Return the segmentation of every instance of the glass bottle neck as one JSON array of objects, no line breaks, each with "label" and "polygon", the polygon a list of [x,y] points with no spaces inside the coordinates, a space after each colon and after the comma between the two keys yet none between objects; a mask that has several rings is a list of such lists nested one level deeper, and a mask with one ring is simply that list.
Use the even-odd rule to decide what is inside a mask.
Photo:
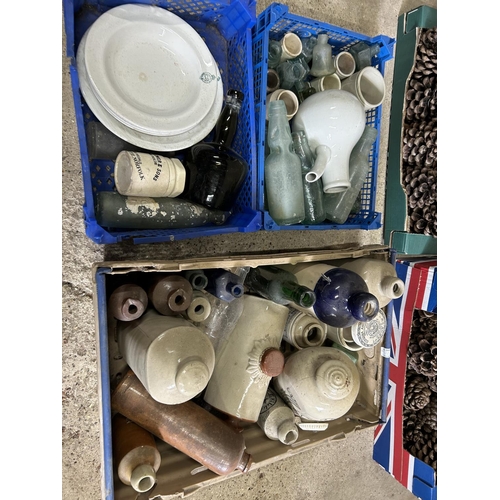
[{"label": "glass bottle neck", "polygon": [[299,157],[301,161],[303,169],[308,171],[313,166],[314,162],[313,155],[306,137],[303,132],[293,132],[292,135],[293,143],[293,147],[295,152]]},{"label": "glass bottle neck", "polygon": [[[282,108],[275,108],[274,110],[272,106],[269,112],[268,138],[268,144],[271,151],[275,150],[286,151],[293,151],[292,146],[292,137],[289,123],[286,114],[286,109],[284,104]],[[281,101],[275,101],[270,103],[273,104],[276,102],[283,102]]]},{"label": "glass bottle neck", "polygon": [[227,96],[226,99],[225,105],[217,122],[215,128],[215,133],[214,142],[226,146],[230,148],[237,130],[238,118],[241,107],[241,102],[236,96]]}]

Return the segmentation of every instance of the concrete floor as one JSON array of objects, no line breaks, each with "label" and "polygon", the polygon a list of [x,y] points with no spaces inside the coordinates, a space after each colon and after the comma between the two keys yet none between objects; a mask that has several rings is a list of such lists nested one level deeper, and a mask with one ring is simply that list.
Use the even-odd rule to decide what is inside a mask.
[{"label": "concrete floor", "polygon": [[[62,388],[63,399],[62,430],[62,499],[95,500],[101,498],[98,384],[91,266],[95,262],[110,260],[137,260],[222,255],[231,251],[308,248],[313,249],[344,243],[383,243],[382,231],[287,231],[246,234],[241,233],[152,245],[95,245],[85,234],[82,215],[83,193],[79,149],[65,47],[65,40],[63,27],[62,54],[62,100],[63,104],[62,127],[62,202],[63,289]],[[373,429],[367,429],[339,442],[329,443],[241,476],[207,487],[191,496],[191,500],[285,498],[290,500],[317,499],[359,499],[384,500],[391,498],[410,500],[416,498],[372,459]],[[373,36],[380,34],[396,37],[398,15],[422,5],[438,8],[435,0],[320,0],[313,2],[305,0],[282,1],[289,6],[290,12]],[[383,105],[377,202],[376,209],[383,213],[387,141],[393,66],[393,60],[386,64],[387,97]],[[257,14],[266,8],[271,2],[258,0]]]}]

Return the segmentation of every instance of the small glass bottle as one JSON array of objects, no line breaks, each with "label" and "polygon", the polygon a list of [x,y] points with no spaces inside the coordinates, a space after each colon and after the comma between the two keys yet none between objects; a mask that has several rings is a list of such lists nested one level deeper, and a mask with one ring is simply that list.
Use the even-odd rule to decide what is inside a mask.
[{"label": "small glass bottle", "polygon": [[303,130],[292,133],[294,151],[299,156],[302,166],[303,186],[303,190],[305,210],[305,217],[302,223],[305,225],[318,224],[324,221],[326,217],[325,210],[323,204],[323,185],[321,178],[314,182],[306,182],[305,177],[307,173],[311,170],[314,164],[314,157],[309,145],[305,132]]},{"label": "small glass bottle", "polygon": [[282,47],[280,41],[272,40],[270,38],[268,48],[268,68],[273,69],[277,67],[281,60],[282,52]]},{"label": "small glass bottle", "polygon": [[225,105],[215,127],[214,141],[209,143],[199,143],[191,147],[187,152],[185,161],[186,173],[186,188],[179,197],[202,205],[210,209],[227,211],[232,209],[245,181],[249,168],[248,162],[231,148],[237,130],[238,120],[244,94],[237,90],[232,89],[227,92]]},{"label": "small glass bottle", "polygon": [[300,285],[294,275],[290,273],[283,274],[283,271],[272,266],[267,266],[264,268],[254,268],[249,271],[244,283],[251,291],[257,293],[263,297],[282,305],[288,305],[294,303],[302,307],[312,307],[315,301],[315,296],[313,291],[307,287]]},{"label": "small glass bottle", "polygon": [[377,55],[380,51],[380,46],[377,44],[370,45],[363,41],[359,41],[348,49],[348,52],[351,53],[355,60],[356,66],[355,72],[359,71],[365,67],[371,66],[371,62],[373,57]]},{"label": "small glass bottle", "polygon": [[278,225],[288,225],[300,223],[304,219],[305,214],[301,163],[299,157],[294,153],[290,127],[287,116],[285,103],[281,100],[270,101],[269,108],[268,141],[270,153],[265,160],[264,167],[266,196],[270,215]]},{"label": "small glass bottle", "polygon": [[311,62],[313,55],[313,49],[317,42],[317,37],[308,32],[304,33],[298,33],[302,43],[302,55],[304,56],[307,63]]},{"label": "small glass bottle", "polygon": [[366,126],[361,137],[351,152],[349,163],[349,179],[351,187],[344,191],[339,193],[330,193],[324,195],[324,204],[327,219],[338,224],[342,224],[346,222],[359,194],[368,174],[370,168],[369,159],[369,154],[373,144],[377,136],[377,129],[371,126]]},{"label": "small glass bottle", "polygon": [[313,50],[312,63],[310,73],[312,76],[319,77],[329,75],[335,72],[335,68],[333,62],[332,46],[328,43],[329,37],[327,34],[323,33],[318,35],[317,42]]},{"label": "small glass bottle", "polygon": [[298,57],[290,60],[286,60],[278,65],[277,70],[280,81],[280,89],[291,90],[294,86],[297,81],[303,81],[309,73],[309,67],[303,56]]},{"label": "small glass bottle", "polygon": [[235,274],[223,269],[210,269],[205,271],[208,281],[206,289],[207,291],[218,298],[227,302],[231,302],[233,300],[242,296],[244,292],[243,283],[244,279]]},{"label": "small glass bottle", "polygon": [[297,96],[300,104],[308,97],[316,93],[316,89],[312,86],[310,82],[302,81],[297,81],[294,85],[293,91]]}]

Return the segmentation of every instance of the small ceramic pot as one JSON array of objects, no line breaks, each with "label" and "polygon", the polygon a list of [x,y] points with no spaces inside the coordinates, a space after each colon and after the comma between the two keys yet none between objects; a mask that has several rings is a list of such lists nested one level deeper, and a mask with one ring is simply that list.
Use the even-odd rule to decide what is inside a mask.
[{"label": "small ceramic pot", "polygon": [[386,89],[384,78],[380,71],[371,66],[368,66],[355,73],[342,81],[342,89],[356,96],[362,104],[366,112],[381,105],[385,97]]},{"label": "small ceramic pot", "polygon": [[257,422],[271,377],[279,375],[283,369],[284,357],[279,349],[289,311],[287,307],[259,297],[246,294],[242,298],[244,307],[241,315],[233,331],[218,353],[214,371],[205,391],[204,400],[213,407],[229,416],[248,422]]},{"label": "small ceramic pot", "polygon": [[290,120],[295,116],[299,109],[299,102],[297,97],[295,93],[290,90],[278,89],[273,92],[267,95],[266,100],[266,119],[269,120],[269,106],[270,102],[278,100],[284,101],[286,108],[287,115],[287,119]]},{"label": "small ceramic pot", "polygon": [[328,75],[314,79],[310,82],[311,86],[315,88],[318,93],[325,90],[336,89],[341,89],[341,81],[339,75],[335,74]]},{"label": "small ceramic pot", "polygon": [[366,122],[366,115],[362,104],[355,96],[343,90],[326,90],[321,92],[317,92],[306,99],[300,106],[293,120],[292,126],[293,131],[304,130],[312,151],[318,156],[318,147],[327,148],[329,153],[327,162],[318,163],[318,157],[310,173],[317,179],[321,178],[323,183],[323,192],[328,193],[343,192],[351,186],[350,182],[349,161],[351,152],[363,133]]},{"label": "small ceramic pot", "polygon": [[357,367],[347,354],[333,347],[314,347],[295,352],[287,358],[283,372],[272,382],[277,393],[292,409],[296,415],[307,421],[327,421],[339,418],[346,414],[352,406],[358,394],[360,386],[360,377]]},{"label": "small ceramic pot", "polygon": [[186,178],[186,171],[181,161],[176,158],[167,158],[159,155],[126,151],[122,151],[118,155],[115,162],[114,173],[116,188],[119,194],[126,196],[142,196],[156,198],[168,197],[173,198],[179,196],[184,190]]},{"label": "small ceramic pot", "polygon": [[282,51],[280,62],[287,60],[293,59],[297,57],[301,54],[302,50],[302,42],[300,38],[294,33],[289,32],[284,35],[280,42],[281,43]]},{"label": "small ceramic pot", "polygon": [[348,52],[343,51],[333,57],[333,63],[335,70],[335,74],[339,75],[340,81],[350,76],[355,72],[356,68],[356,62],[353,56]]}]

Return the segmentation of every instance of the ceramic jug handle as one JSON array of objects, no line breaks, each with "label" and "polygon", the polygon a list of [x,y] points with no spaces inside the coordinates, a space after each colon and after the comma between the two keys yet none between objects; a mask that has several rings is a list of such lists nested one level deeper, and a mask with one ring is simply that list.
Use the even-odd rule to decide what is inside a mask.
[{"label": "ceramic jug handle", "polygon": [[312,183],[320,179],[322,176],[331,157],[331,151],[329,147],[325,145],[320,145],[315,148],[316,159],[314,163],[313,168],[306,174],[305,178],[306,182]]}]

